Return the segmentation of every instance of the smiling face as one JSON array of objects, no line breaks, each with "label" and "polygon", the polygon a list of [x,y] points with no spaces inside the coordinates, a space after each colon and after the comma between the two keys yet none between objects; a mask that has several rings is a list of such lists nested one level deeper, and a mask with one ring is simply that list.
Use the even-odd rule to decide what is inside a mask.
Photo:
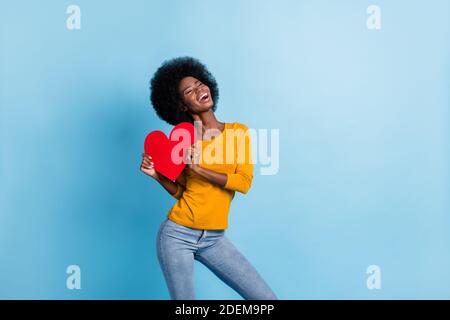
[{"label": "smiling face", "polygon": [[210,91],[209,87],[201,82],[201,81],[191,76],[187,76],[182,79],[179,84],[179,93],[184,105],[182,110],[191,112],[189,113],[198,114],[210,110],[213,106],[213,102]]}]

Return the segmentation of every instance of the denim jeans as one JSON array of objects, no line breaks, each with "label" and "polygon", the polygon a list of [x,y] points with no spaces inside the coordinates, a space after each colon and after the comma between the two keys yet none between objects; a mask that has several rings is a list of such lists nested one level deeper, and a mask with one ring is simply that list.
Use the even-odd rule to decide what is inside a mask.
[{"label": "denim jeans", "polygon": [[179,224],[167,218],[160,225],[157,237],[157,255],[171,298],[175,300],[195,300],[194,281],[194,260],[201,262],[219,278],[238,293],[245,299],[254,300],[277,300],[276,296],[257,271],[237,249],[225,235],[225,230],[194,229]]}]

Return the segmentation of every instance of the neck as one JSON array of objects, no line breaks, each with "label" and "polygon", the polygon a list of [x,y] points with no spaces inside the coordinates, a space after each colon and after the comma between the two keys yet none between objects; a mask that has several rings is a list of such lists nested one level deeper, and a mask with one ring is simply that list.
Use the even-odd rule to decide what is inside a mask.
[{"label": "neck", "polygon": [[201,121],[203,131],[204,130],[206,130],[214,128],[221,128],[223,124],[219,122],[216,118],[213,111],[211,110],[207,110],[209,111],[198,114],[193,114],[192,117],[194,121]]}]

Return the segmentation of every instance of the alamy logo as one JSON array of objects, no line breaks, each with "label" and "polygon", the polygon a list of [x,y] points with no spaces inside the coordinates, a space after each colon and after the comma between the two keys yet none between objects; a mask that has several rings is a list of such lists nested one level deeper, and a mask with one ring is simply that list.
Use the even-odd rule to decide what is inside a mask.
[{"label": "alamy logo", "polygon": [[72,290],[77,289],[77,290],[81,289],[81,270],[79,266],[77,265],[69,265],[66,270],[66,273],[69,274],[69,275],[66,281],[66,285],[67,289]]},{"label": "alamy logo", "polygon": [[[204,149],[201,155],[194,154],[193,162],[200,164],[232,164],[236,161],[239,164],[260,164],[260,175],[276,175],[279,171],[279,129],[258,129],[248,128],[247,130],[239,129],[224,129],[224,135],[220,135],[221,131],[217,129],[207,129],[204,134],[206,136],[216,136],[212,143],[208,144]],[[171,141],[181,141],[172,149],[171,156],[172,161],[177,164],[182,163],[190,163],[190,157],[185,158],[180,150],[189,147],[190,137],[190,132],[183,128],[173,130],[170,137]],[[194,121],[194,125],[198,133],[202,131],[200,121]],[[199,138],[195,145],[200,149],[200,143],[203,138]]]},{"label": "alamy logo", "polygon": [[81,11],[79,6],[77,5],[69,5],[66,10],[66,13],[69,14],[66,21],[66,26],[68,30],[77,30],[81,29]]},{"label": "alamy logo", "polygon": [[366,271],[369,276],[367,279],[366,284],[368,289],[370,290],[377,289],[381,289],[381,268],[377,265],[372,265],[368,266]]},{"label": "alamy logo", "polygon": [[369,16],[368,17],[366,21],[366,25],[369,30],[380,30],[381,28],[381,10],[379,6],[373,5],[369,5],[366,11]]}]

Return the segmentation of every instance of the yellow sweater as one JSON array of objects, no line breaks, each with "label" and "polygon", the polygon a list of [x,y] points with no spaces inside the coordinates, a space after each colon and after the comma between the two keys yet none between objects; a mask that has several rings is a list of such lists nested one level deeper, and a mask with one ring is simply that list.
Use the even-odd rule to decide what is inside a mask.
[{"label": "yellow sweater", "polygon": [[227,174],[227,181],[224,187],[212,183],[186,167],[176,181],[178,188],[177,192],[172,196],[179,200],[169,211],[167,215],[170,220],[188,227],[198,229],[213,229],[218,230],[228,228],[228,216],[230,205],[236,191],[247,194],[253,179],[253,166],[250,133],[246,125],[239,123],[225,123],[225,127],[221,134],[210,140],[202,140],[198,142],[201,150],[200,167]]}]

